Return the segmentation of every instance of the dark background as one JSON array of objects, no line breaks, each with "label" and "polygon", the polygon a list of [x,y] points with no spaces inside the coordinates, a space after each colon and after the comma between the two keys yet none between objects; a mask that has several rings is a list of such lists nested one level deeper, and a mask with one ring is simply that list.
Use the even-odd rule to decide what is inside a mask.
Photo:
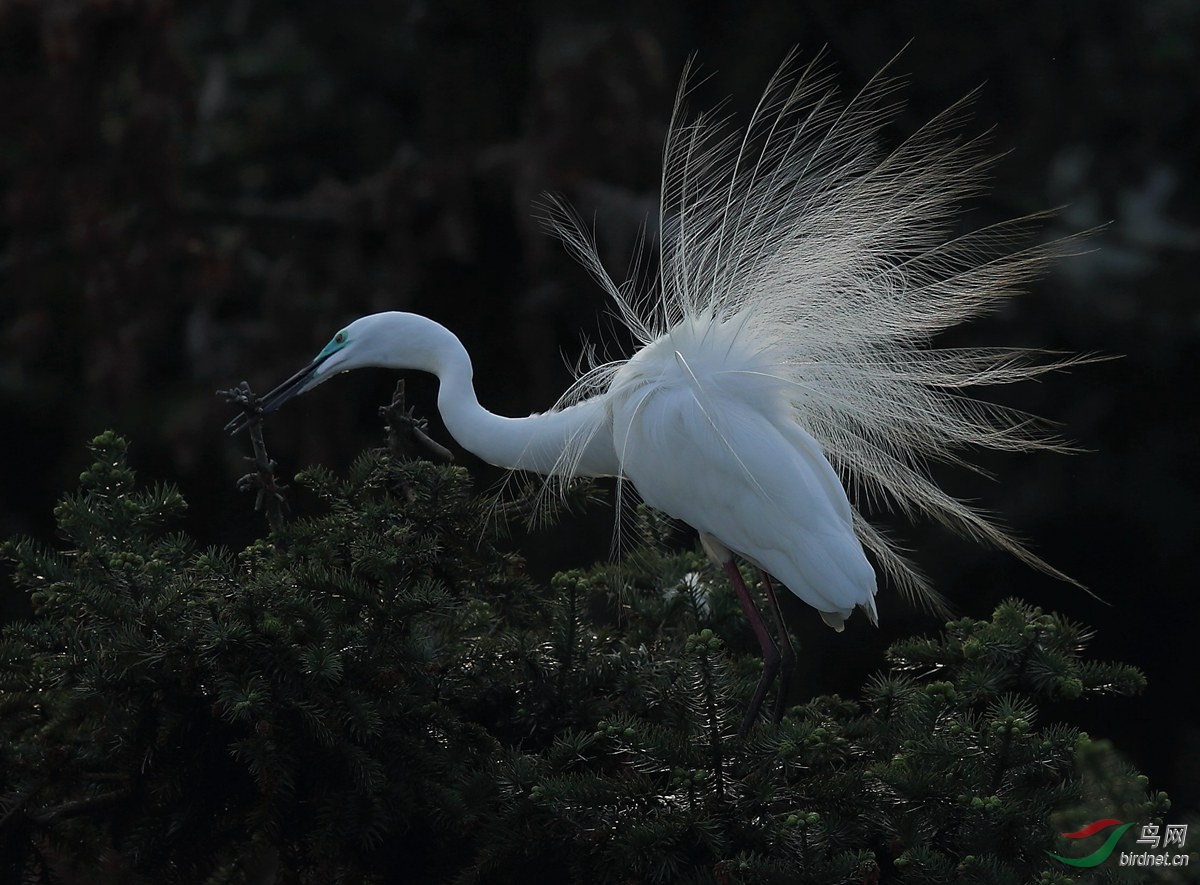
[{"label": "dark background", "polygon": [[[641,223],[655,211],[661,145],[680,71],[693,51],[702,65],[690,105],[746,114],[789,47],[808,58],[822,49],[848,95],[911,41],[893,69],[908,77],[907,107],[883,132],[892,145],[976,85],[975,124],[1000,153],[990,194],[963,208],[967,227],[1060,205],[1046,239],[1105,225],[1085,254],[1061,261],[1031,292],[989,319],[948,335],[945,343],[1023,344],[1122,357],[996,394],[997,399],[1056,419],[1087,454],[984,457],[997,482],[947,472],[945,485],[1004,516],[1045,558],[1088,585],[1103,601],[923,524],[898,531],[961,613],[985,617],[997,600],[1014,594],[1097,627],[1094,654],[1143,666],[1151,682],[1143,697],[1060,711],[1096,736],[1111,735],[1160,788],[1192,807],[1200,793],[1195,662],[1196,429],[1195,358],[1200,316],[1196,294],[1200,5],[1179,0],[1034,3],[758,2],[448,3],[114,0],[0,3],[0,407],[4,424],[0,532],[53,536],[53,500],[77,481],[89,437],[110,426],[132,439],[134,463],[146,477],[177,482],[192,505],[188,530],[211,543],[244,544],[263,524],[233,487],[248,446],[220,432],[231,411],[212,392],[244,378],[262,392],[306,362],[348,318],[390,308],[426,313],[458,332],[473,356],[481,402],[503,415],[547,409],[566,385],[583,336],[609,338],[601,292],[538,227],[534,203],[542,191],[563,193],[594,226],[612,275],[622,279]],[[388,399],[395,375],[371,369],[322,387],[267,423],[268,446],[286,474],[313,462],[338,468],[380,438],[376,407]],[[879,631],[856,619],[837,637],[806,610],[795,612],[809,690],[853,692],[892,638],[938,626],[883,590]],[[613,515],[600,509],[519,544],[540,575],[607,556]],[[437,425],[433,379],[410,376],[410,400]],[[486,489],[500,474],[459,452]]]}]

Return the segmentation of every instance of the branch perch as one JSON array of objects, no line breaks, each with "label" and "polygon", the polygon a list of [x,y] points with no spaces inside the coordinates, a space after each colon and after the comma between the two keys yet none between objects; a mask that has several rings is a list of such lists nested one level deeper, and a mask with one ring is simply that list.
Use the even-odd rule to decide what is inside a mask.
[{"label": "branch perch", "polygon": [[250,420],[247,429],[254,452],[253,458],[247,457],[255,463],[255,472],[244,475],[237,482],[238,491],[256,490],[255,510],[260,511],[265,509],[272,531],[279,533],[283,529],[286,500],[282,491],[287,487],[278,482],[274,472],[277,464],[267,456],[262,429],[262,411],[260,397],[254,393],[246,381],[242,381],[235,389],[217,391],[218,395],[241,408]]}]

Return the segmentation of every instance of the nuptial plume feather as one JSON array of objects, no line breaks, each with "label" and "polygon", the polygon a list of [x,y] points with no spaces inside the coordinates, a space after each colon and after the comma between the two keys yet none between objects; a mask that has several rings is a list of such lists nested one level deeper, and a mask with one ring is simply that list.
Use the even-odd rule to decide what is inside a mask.
[{"label": "nuptial plume feather", "polygon": [[[880,132],[898,112],[898,82],[882,71],[845,103],[815,61],[799,71],[790,57],[773,77],[743,131],[707,113],[688,118],[685,73],[664,151],[657,281],[641,290],[615,283],[603,266],[588,232],[562,203],[552,204],[551,226],[609,294],[616,314],[644,349],[685,330],[693,348],[709,348],[724,359],[708,381],[753,380],[785,399],[793,421],[813,437],[852,492],[854,529],[863,544],[905,593],[937,608],[941,602],[926,581],[862,512],[893,507],[908,517],[929,516],[960,534],[998,547],[1056,578],[1072,580],[1035,555],[986,514],[940,489],[929,476],[931,462],[949,462],[970,467],[969,451],[980,448],[1019,451],[1066,448],[1038,418],[977,398],[972,388],[1027,380],[1084,360],[1020,348],[948,348],[936,346],[936,333],[987,313],[1044,270],[1047,260],[1064,251],[1064,242],[1021,247],[1045,215],[1026,216],[955,236],[955,218],[963,200],[979,193],[992,158],[961,130],[970,95],[937,116],[892,151],[882,150]],[[558,403],[558,409],[609,393],[630,361],[594,361]],[[559,474],[572,475],[572,461],[596,427],[588,427],[564,453]],[[770,477],[748,477],[766,487]]]}]

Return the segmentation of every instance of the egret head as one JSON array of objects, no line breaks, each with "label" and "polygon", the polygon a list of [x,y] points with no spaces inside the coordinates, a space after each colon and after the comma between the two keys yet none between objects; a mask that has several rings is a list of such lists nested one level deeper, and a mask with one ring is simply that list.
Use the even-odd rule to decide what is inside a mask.
[{"label": "egret head", "polygon": [[[261,398],[262,414],[273,412],[291,399],[312,389],[334,375],[358,367],[371,364],[370,327],[369,321],[373,317],[362,317],[338,331],[310,363]],[[250,417],[244,414],[229,423],[225,428],[232,433],[237,433],[250,423]]]},{"label": "egret head", "polygon": [[[361,317],[338,331],[309,364],[261,398],[261,414],[273,412],[291,399],[310,390],[337,374],[354,369],[371,366],[425,371],[440,375],[450,367],[460,369],[469,380],[471,373],[470,360],[458,339],[438,323],[416,314],[392,311]],[[228,423],[226,430],[236,434],[251,422],[252,418],[244,414]]]}]

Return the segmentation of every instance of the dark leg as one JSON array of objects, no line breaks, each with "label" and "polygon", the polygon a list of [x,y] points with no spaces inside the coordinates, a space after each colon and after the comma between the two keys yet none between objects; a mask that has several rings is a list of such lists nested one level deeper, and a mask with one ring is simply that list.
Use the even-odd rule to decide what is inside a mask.
[{"label": "dark leg", "polygon": [[769,575],[765,571],[760,570],[763,585],[773,616],[779,639],[781,660],[780,673],[780,683],[772,720],[777,725],[781,720],[783,711],[789,691],[791,678],[795,671],[796,655]]},{"label": "dark leg", "polygon": [[[749,707],[739,731],[739,736],[744,737],[748,732],[750,727],[757,718],[767,692],[779,671],[782,659],[778,648],[772,639],[735,563],[730,559],[723,563],[723,568],[732,583],[745,614],[760,644],[763,656],[763,671]],[[794,663],[794,653],[789,649]]]}]

